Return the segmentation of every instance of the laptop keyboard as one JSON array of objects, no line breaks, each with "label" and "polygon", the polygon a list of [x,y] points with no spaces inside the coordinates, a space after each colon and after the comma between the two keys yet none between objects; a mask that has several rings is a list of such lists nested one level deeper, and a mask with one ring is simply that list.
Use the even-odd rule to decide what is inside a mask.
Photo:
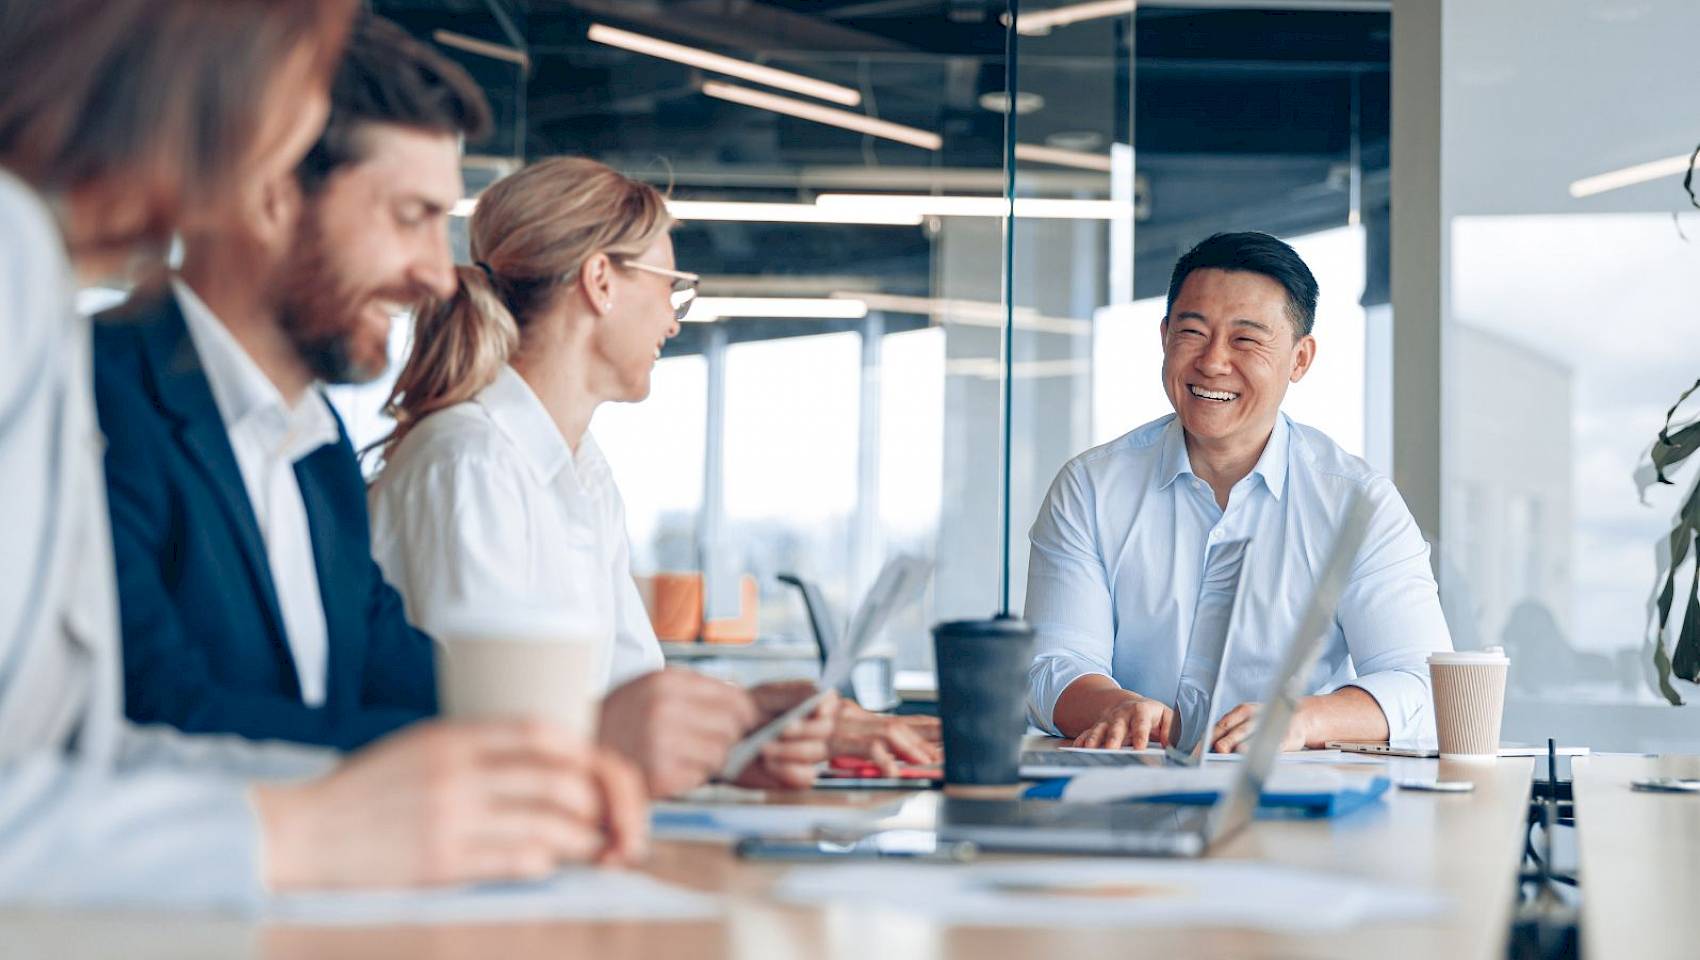
[{"label": "laptop keyboard", "polygon": [[1150,761],[1148,757],[1140,753],[1130,751],[1124,753],[1063,751],[1059,750],[1027,750],[1022,753],[1021,766],[1078,767],[1082,768],[1105,767],[1121,767]]}]

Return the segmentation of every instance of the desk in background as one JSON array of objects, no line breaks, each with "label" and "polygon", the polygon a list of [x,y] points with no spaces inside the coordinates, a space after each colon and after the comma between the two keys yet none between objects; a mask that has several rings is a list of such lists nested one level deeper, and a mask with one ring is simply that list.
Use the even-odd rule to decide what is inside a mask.
[{"label": "desk in background", "polygon": [[1700,777],[1700,757],[1650,757],[1597,754],[1572,760],[1578,838],[1579,878],[1582,885],[1581,932],[1584,955],[1593,960],[1684,958],[1700,956],[1700,796],[1632,791],[1630,781],[1648,777]]}]

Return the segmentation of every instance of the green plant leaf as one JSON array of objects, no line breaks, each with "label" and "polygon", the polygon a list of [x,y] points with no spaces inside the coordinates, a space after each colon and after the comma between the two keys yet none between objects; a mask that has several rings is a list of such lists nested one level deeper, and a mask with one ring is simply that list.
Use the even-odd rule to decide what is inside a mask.
[{"label": "green plant leaf", "polygon": [[1672,421],[1677,411],[1686,400],[1700,388],[1700,380],[1698,380],[1681,394],[1678,399],[1667,412],[1665,426],[1660,433],[1660,439],[1666,439]]},{"label": "green plant leaf", "polygon": [[1672,670],[1677,677],[1690,681],[1700,681],[1700,563],[1697,563],[1684,616],[1683,623],[1672,659]]},{"label": "green plant leaf", "polygon": [[1670,682],[1672,667],[1670,660],[1664,646],[1661,635],[1654,643],[1653,654],[1654,663],[1657,673],[1660,692],[1672,706],[1683,706],[1685,702]]},{"label": "green plant leaf", "polygon": [[1700,421],[1683,426],[1673,436],[1662,430],[1650,453],[1650,458],[1656,470],[1658,482],[1666,484],[1674,483],[1664,475],[1667,468],[1680,463],[1700,449]]}]

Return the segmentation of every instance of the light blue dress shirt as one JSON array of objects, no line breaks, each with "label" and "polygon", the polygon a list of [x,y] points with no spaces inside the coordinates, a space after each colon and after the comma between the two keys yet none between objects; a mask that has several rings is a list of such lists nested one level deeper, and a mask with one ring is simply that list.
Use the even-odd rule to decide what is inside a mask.
[{"label": "light blue dress shirt", "polygon": [[1314,428],[1292,423],[1283,413],[1253,471],[1231,489],[1226,511],[1218,507],[1209,485],[1193,473],[1180,424],[1172,414],[1074,458],[1059,472],[1033,525],[1025,617],[1036,630],[1036,657],[1029,674],[1029,712],[1032,723],[1052,733],[1055,701],[1069,685],[1085,675],[1109,675],[1123,688],[1170,705],[1198,697],[1198,687],[1215,683],[1218,650],[1192,647],[1195,628],[1225,612],[1219,588],[1230,548],[1245,540],[1242,611],[1227,638],[1226,661],[1211,711],[1211,723],[1240,703],[1261,701],[1295,632],[1343,521],[1350,491],[1362,490],[1373,508],[1372,520],[1309,687],[1319,694],[1350,685],[1368,691],[1386,714],[1391,740],[1434,740],[1426,657],[1451,646],[1424,540],[1395,486]]}]

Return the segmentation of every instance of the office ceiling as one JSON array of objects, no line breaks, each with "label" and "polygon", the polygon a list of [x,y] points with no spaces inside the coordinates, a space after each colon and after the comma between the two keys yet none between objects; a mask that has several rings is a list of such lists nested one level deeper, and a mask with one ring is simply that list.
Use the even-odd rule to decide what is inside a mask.
[{"label": "office ceiling", "polygon": [[[501,127],[481,152],[511,155],[587,154],[671,187],[676,198],[808,201],[824,190],[996,194],[1002,186],[1004,117],[980,102],[1005,88],[1004,3],[957,0],[372,0],[371,7],[428,39],[439,29],[527,50],[529,73],[507,62],[445,48],[486,86]],[[1137,295],[1161,288],[1175,249],[1223,227],[1255,227],[1293,234],[1345,222],[1355,126],[1365,210],[1385,203],[1389,38],[1387,13],[1211,8],[1142,7],[1134,17],[1058,29],[1047,36],[1020,38],[1017,91],[1039,94],[1044,104],[1017,119],[1017,141],[1104,153],[1133,130],[1143,201],[1135,238]],[[876,276],[887,293],[929,294],[932,243],[925,228],[687,223],[676,236],[681,263],[715,278],[716,293],[743,293],[736,278],[762,277],[769,293],[785,277]],[[704,96],[701,70],[591,42],[585,31],[596,22],[829,80],[862,92],[861,112],[941,134],[945,145],[935,152]],[[1106,196],[1109,177],[1090,171],[1025,162],[1019,165],[1022,192],[1055,196]],[[789,327],[768,323],[751,336],[767,336]]]}]

